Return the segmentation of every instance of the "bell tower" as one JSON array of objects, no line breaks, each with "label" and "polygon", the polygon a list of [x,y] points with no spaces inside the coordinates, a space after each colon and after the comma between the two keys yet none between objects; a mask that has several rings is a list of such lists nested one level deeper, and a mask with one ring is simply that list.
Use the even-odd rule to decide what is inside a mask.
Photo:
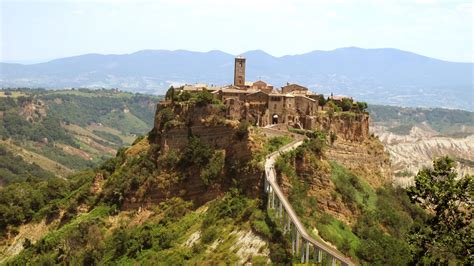
[{"label": "bell tower", "polygon": [[245,67],[246,59],[243,57],[239,56],[235,58],[234,73],[234,85],[240,87],[244,87],[245,85]]}]

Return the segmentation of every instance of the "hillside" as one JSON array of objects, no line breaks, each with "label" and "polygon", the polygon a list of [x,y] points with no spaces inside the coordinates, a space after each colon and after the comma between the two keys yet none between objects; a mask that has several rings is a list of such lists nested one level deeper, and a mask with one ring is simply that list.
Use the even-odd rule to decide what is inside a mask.
[{"label": "hillside", "polygon": [[[242,53],[250,63],[247,69],[248,81],[262,79],[276,86],[282,86],[287,82],[303,84],[320,93],[350,95],[355,98],[372,103],[411,106],[442,107],[473,110],[472,100],[472,74],[473,64],[448,62],[394,49],[365,49],[350,47],[326,51],[313,51],[305,54],[276,57],[259,50]],[[0,87],[16,87],[20,86],[53,88],[74,87],[118,87],[128,90],[162,95],[170,85],[186,83],[203,83],[222,85],[227,84],[231,77],[234,56],[220,51],[212,51],[204,53],[181,50],[172,51],[162,50],[143,50],[132,54],[112,55],[90,54],[59,59],[44,63],[28,65],[1,63],[0,68]]]},{"label": "hillside", "polygon": [[[230,124],[221,126],[236,133],[229,136],[230,141],[224,150],[210,144],[199,138],[188,138],[189,144],[181,149],[167,150],[158,140],[164,131],[156,130],[127,149],[121,149],[115,158],[110,159],[95,170],[82,172],[62,181],[56,179],[41,181],[41,185],[31,186],[29,182],[11,184],[0,191],[0,207],[5,210],[1,225],[4,233],[2,240],[0,261],[15,264],[33,263],[112,264],[150,263],[158,261],[169,264],[213,264],[218,262],[239,263],[252,262],[258,264],[266,263],[270,261],[284,263],[291,261],[286,242],[280,236],[274,223],[269,219],[259,191],[263,170],[259,165],[265,155],[286,143],[286,138],[267,138],[256,130]],[[7,205],[11,198],[22,190],[42,195],[47,201],[32,205],[28,199],[17,198],[15,206]],[[197,122],[219,110],[209,106],[208,112],[192,121]],[[158,126],[164,112],[157,111]],[[53,194],[54,189],[48,187],[59,187],[60,193]],[[199,108],[189,110],[189,114],[195,114]],[[17,208],[17,212],[11,212],[11,208]],[[32,230],[38,233],[29,234]]]},{"label": "hillside", "polygon": [[[118,148],[132,144],[136,137],[149,131],[153,122],[154,105],[159,97],[120,92],[113,90],[61,90],[55,91],[19,89],[0,91],[0,145],[10,152],[22,157],[26,161],[37,165],[53,174],[64,177],[77,170],[92,167],[115,155]],[[10,178],[2,175],[1,183]]]},{"label": "hillside", "polygon": [[[264,165],[270,153],[277,151],[278,156],[275,167],[279,184],[306,228],[314,238],[336,248],[358,264],[405,265],[419,261],[411,244],[412,228],[429,229],[430,214],[411,202],[405,189],[391,187],[389,160],[380,141],[373,136],[353,141],[348,133],[354,126],[351,116],[333,116],[333,123],[347,124],[346,130],[329,135],[322,131],[274,129],[251,127],[247,121],[226,120],[223,105],[216,99],[201,97],[204,92],[188,100],[175,102],[165,101],[158,105],[155,115],[154,126],[148,135],[135,141],[131,147],[118,149],[117,155],[94,169],[79,172],[66,179],[57,178],[20,180],[0,188],[0,233],[0,262],[8,265],[31,264],[152,264],[158,261],[167,264],[281,264],[298,263],[302,258],[292,255],[289,234],[284,235],[284,223],[278,222],[276,211],[267,208],[268,197],[263,191],[265,174]],[[447,258],[452,261],[468,260],[458,255],[467,253],[464,242],[455,240],[458,252]],[[302,145],[286,154],[280,149],[298,137],[305,139]],[[424,259],[438,262],[447,259],[437,254],[421,254]]]}]

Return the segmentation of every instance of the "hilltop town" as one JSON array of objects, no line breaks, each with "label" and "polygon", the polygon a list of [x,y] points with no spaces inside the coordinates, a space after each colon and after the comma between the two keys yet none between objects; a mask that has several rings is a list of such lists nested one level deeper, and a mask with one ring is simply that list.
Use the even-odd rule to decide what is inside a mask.
[{"label": "hilltop town", "polygon": [[279,89],[261,80],[250,82],[246,81],[246,59],[240,56],[235,58],[234,75],[234,84],[223,86],[209,86],[205,84],[184,85],[178,88],[171,87],[167,94],[166,99],[158,104],[157,112],[173,103],[186,102],[199,94],[204,94],[209,98],[213,98],[223,105],[225,119],[237,121],[247,121],[254,126],[265,127],[273,125],[284,125],[294,129],[317,130],[332,134],[341,135],[343,139],[360,141],[367,138],[369,129],[368,121],[369,117],[366,111],[367,106],[366,102],[356,102],[351,97],[331,95],[326,98],[321,94],[316,93],[301,85],[288,83]]}]

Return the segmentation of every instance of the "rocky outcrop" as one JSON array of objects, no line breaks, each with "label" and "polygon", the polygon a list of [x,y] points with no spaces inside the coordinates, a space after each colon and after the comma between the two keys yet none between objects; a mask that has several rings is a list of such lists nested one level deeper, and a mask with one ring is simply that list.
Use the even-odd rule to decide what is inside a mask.
[{"label": "rocky outcrop", "polygon": [[372,187],[376,188],[390,182],[392,177],[392,173],[389,154],[385,150],[381,142],[377,138],[371,137],[362,142],[354,142],[338,139],[331,145],[328,147],[327,154],[327,158],[336,162],[342,165],[353,173],[360,177],[365,179]]},{"label": "rocky outcrop", "polygon": [[163,170],[140,187],[133,196],[128,198],[124,205],[125,209],[151,205],[169,198],[178,196],[184,199],[193,201],[196,207],[201,205],[220,196],[237,182],[248,195],[255,196],[260,192],[263,171],[255,167],[250,167],[248,163],[252,160],[254,144],[248,134],[247,129],[239,129],[239,122],[224,119],[225,110],[218,105],[209,104],[202,106],[187,102],[172,103],[168,102],[161,102],[157,108],[154,128],[149,136],[149,143],[159,149],[152,152],[157,153],[158,160],[167,156],[179,156],[188,145],[191,137],[199,138],[201,142],[213,148],[214,152],[223,154],[225,163],[219,178],[211,184],[205,184],[200,175],[202,169],[198,166],[193,164],[184,166],[174,163],[173,170]]},{"label": "rocky outcrop", "polygon": [[177,103],[163,102],[158,104],[155,119],[152,141],[161,145],[162,151],[175,150],[179,150],[187,146],[188,141],[191,136],[198,137],[207,144],[217,149],[225,149],[230,145],[235,143],[238,125],[238,121],[225,120],[225,110],[218,106],[212,105],[198,106],[189,102]]},{"label": "rocky outcrop", "polygon": [[310,128],[321,131],[331,133],[335,133],[337,137],[344,140],[355,141],[361,142],[369,138],[369,118],[368,114],[363,113],[343,112],[339,112],[331,114],[321,112],[314,116],[310,116],[306,118],[305,124]]},{"label": "rocky outcrop", "polygon": [[22,102],[18,114],[26,119],[27,121],[32,122],[43,119],[43,118],[47,116],[46,110],[46,106],[43,101],[39,100],[37,100],[31,99],[33,100],[29,100]]}]

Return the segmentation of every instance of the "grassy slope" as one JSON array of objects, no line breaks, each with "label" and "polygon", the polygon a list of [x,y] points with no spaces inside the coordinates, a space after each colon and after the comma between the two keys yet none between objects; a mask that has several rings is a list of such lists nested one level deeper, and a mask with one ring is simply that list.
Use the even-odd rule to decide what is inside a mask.
[{"label": "grassy slope", "polygon": [[[46,115],[55,121],[59,121],[64,129],[64,134],[69,137],[71,141],[64,142],[60,140],[58,146],[52,143],[45,145],[22,135],[8,135],[9,130],[1,129],[11,125],[0,123],[0,134],[4,139],[9,137],[14,145],[8,145],[9,150],[23,153],[25,160],[36,163],[48,170],[60,176],[67,176],[71,171],[94,166],[113,156],[118,148],[124,145],[130,145],[135,140],[136,136],[145,134],[152,128],[154,116],[154,107],[159,98],[155,96],[148,96],[122,92],[115,92],[111,90],[66,90],[54,91],[32,90],[23,90],[19,91],[12,91],[10,96],[5,95],[3,90],[1,95],[3,100],[14,99],[0,107],[4,113],[19,113],[22,105],[16,102],[19,97],[33,97],[44,104]],[[27,130],[34,125],[26,122],[18,121],[22,124],[11,124],[16,127],[20,125]],[[39,124],[43,123],[41,118],[36,118],[34,123]],[[45,129],[54,132],[57,128]],[[42,132],[38,131],[35,135],[41,136]],[[124,112],[126,106],[130,112]],[[22,120],[21,116],[14,118]]]},{"label": "grassy slope", "polygon": [[[355,223],[347,224],[318,208],[317,197],[322,195],[309,194],[310,187],[309,183],[312,177],[299,176],[293,163],[297,154],[305,154],[313,159],[313,151],[301,149],[294,152],[287,153],[282,159],[277,161],[277,168],[289,179],[291,186],[288,197],[298,215],[306,226],[314,229],[314,236],[330,242],[340,250],[362,264],[405,265],[409,263],[410,257],[406,255],[402,256],[403,252],[409,255],[408,245],[406,241],[407,233],[414,220],[420,220],[423,216],[421,211],[411,205],[404,191],[395,189],[390,186],[377,189],[372,188],[364,179],[353,174],[342,166],[334,162],[330,162],[330,178],[336,187],[331,191],[329,200],[341,200],[343,204],[355,217]],[[324,161],[315,159],[309,160],[314,168],[324,171]]]},{"label": "grassy slope", "polygon": [[23,181],[31,177],[50,178],[54,175],[50,172],[43,170],[40,165],[35,163],[33,164],[26,162],[19,153],[13,153],[8,150],[4,142],[0,142],[0,175],[6,183],[13,182]]},{"label": "grassy slope", "polygon": [[64,165],[59,162],[40,154],[28,149],[23,148],[25,147],[15,145],[13,142],[7,141],[0,141],[0,142],[8,151],[12,153],[20,156],[27,162],[35,164],[42,168],[44,170],[52,173],[56,175],[61,177],[65,177],[69,175],[73,172],[71,169]]}]

